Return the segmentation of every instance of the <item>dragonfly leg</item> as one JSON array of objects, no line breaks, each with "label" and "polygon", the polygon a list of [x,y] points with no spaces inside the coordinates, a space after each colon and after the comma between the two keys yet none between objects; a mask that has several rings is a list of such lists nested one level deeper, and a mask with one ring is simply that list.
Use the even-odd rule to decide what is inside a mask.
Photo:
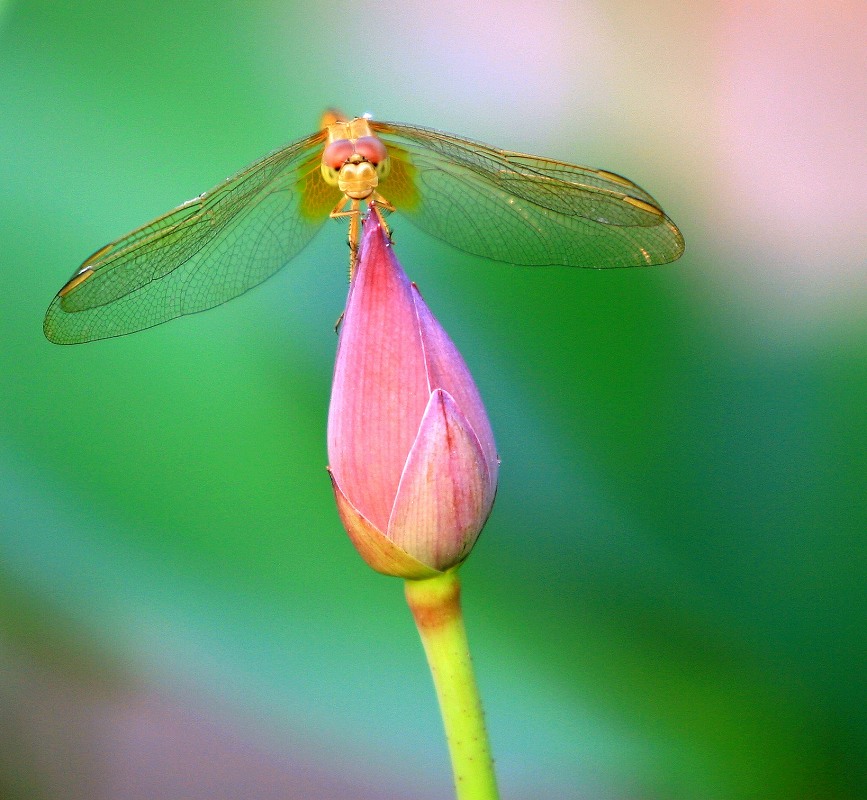
[{"label": "dragonfly leg", "polygon": [[397,209],[382,195],[378,192],[374,192],[373,197],[371,204],[375,203],[376,205],[380,206],[389,212],[393,212]]},{"label": "dragonfly leg", "polygon": [[[351,282],[354,273],[358,258],[359,225],[360,215],[360,200],[344,196],[331,212],[330,217],[334,219],[348,216],[350,220],[348,236],[348,242],[350,250],[350,255],[349,278]],[[343,211],[348,201],[349,209]]]},{"label": "dragonfly leg", "polygon": [[381,209],[391,212],[395,211],[394,206],[383,196],[375,192],[372,199],[369,202],[369,207],[376,215],[389,240],[393,240],[391,230],[385,219]]},{"label": "dragonfly leg", "polygon": [[350,200],[348,196],[344,195],[338,203],[337,203],[329,214],[330,218],[334,219],[346,216],[352,212],[343,210]]}]

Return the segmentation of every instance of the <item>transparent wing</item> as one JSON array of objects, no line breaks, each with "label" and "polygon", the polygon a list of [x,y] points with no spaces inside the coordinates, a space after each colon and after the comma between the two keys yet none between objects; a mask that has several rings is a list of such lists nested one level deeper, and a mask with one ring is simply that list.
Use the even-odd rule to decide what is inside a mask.
[{"label": "transparent wing", "polygon": [[71,344],[126,334],[181,316],[216,306],[248,290],[278,271],[309,242],[341,195],[322,180],[319,167],[324,130],[266,156],[209,191],[102,248],[86,261],[52,301],[44,321],[45,336],[54,343]]},{"label": "transparent wing", "polygon": [[392,161],[392,173],[382,182],[381,193],[422,230],[468,252],[506,262],[527,265],[561,265],[596,268],[642,266],[671,262],[681,255],[685,246],[680,232],[650,195],[628,180],[613,173],[502,150],[434,130],[387,122],[371,122],[371,126],[387,145]]}]

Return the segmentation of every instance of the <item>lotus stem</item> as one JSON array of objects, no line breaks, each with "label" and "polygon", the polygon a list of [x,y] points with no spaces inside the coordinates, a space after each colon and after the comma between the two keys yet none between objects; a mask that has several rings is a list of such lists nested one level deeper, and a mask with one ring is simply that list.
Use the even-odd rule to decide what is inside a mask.
[{"label": "lotus stem", "polygon": [[473,670],[460,602],[460,583],[456,570],[451,570],[431,578],[405,581],[406,596],[424,646],[438,698],[452,764],[457,800],[498,800],[498,791],[481,702]]}]

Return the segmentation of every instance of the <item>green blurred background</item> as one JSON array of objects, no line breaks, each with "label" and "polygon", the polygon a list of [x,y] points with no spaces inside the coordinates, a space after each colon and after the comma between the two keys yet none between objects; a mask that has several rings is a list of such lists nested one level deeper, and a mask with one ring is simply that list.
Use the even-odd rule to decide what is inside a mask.
[{"label": "green blurred background", "polygon": [[450,797],[451,778],[433,690],[399,582],[369,572],[340,528],[325,470],[325,422],[336,337],[332,329],[346,294],[344,225],[330,225],[290,268],[229,305],[130,337],[67,349],[43,340],[41,318],[53,294],[95,248],[198,193],[275,147],[313,131],[325,105],[438,128],[507,147],[605,168],[627,175],[655,195],[686,235],[687,253],[678,264],[646,270],[521,269],[467,257],[394,220],[399,258],[464,354],[486,400],[503,462],[494,516],[463,571],[469,631],[505,799],[850,798],[865,797],[865,361],[865,7],[863,3],[481,2],[142,2],[0,2],[0,234],[3,282],[0,320],[0,798],[95,800]]}]

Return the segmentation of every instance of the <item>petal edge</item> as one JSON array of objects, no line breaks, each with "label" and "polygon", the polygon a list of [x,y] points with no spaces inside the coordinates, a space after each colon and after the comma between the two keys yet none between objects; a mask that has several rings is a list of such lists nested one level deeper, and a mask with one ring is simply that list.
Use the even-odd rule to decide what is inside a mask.
[{"label": "petal edge", "polygon": [[441,571],[449,569],[464,560],[472,548],[490,512],[494,497],[489,470],[484,452],[474,431],[450,394],[438,388],[431,396],[402,475],[387,531],[388,539],[421,562]]},{"label": "petal edge", "polygon": [[342,522],[354,546],[362,557],[371,568],[383,574],[410,579],[431,578],[440,572],[423,564],[392,541],[359,512],[342,491],[329,467],[328,472],[331,479],[338,511]]}]

